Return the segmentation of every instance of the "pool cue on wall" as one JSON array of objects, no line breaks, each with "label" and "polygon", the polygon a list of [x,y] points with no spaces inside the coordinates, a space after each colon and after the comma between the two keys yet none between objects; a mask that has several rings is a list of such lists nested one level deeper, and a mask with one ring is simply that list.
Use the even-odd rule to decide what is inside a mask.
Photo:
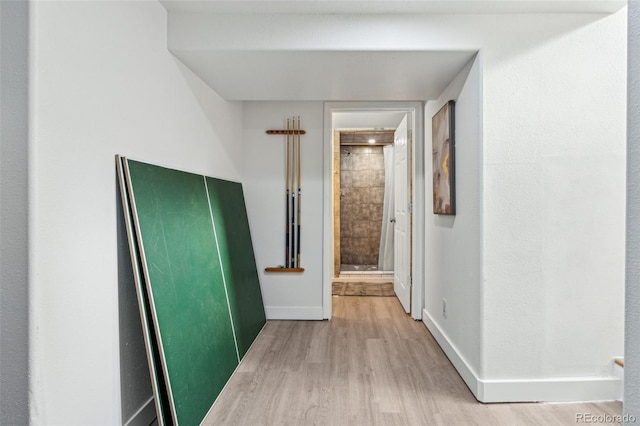
[{"label": "pool cue on wall", "polygon": [[298,209],[297,211],[298,197],[295,188],[296,188],[298,165],[296,160],[297,156],[297,148],[295,143],[296,139],[296,124],[295,117],[291,117],[291,121],[293,134],[291,139],[292,149],[292,175],[291,177],[292,183],[291,187],[293,200],[292,211],[293,216],[292,225],[292,240],[291,263],[292,267],[296,268],[298,263],[296,254],[298,249],[297,248],[298,244],[297,235]]},{"label": "pool cue on wall", "polygon": [[292,132],[290,140],[291,146],[290,153],[291,151],[291,173],[290,177],[291,181],[291,217],[290,228],[291,242],[289,256],[289,263],[290,267],[294,268],[296,267],[295,260],[295,253],[296,249],[295,246],[296,242],[295,233],[296,211],[295,176],[296,172],[295,155],[295,123],[294,118],[291,118],[291,127],[290,129]]},{"label": "pool cue on wall", "polygon": [[[289,141],[290,137],[287,132],[286,143],[286,219],[285,226],[286,224],[285,237],[285,268],[289,268],[290,235],[290,197],[289,176],[290,172],[289,167],[290,163],[289,159],[290,155],[289,149],[290,147],[290,143]],[[288,118],[287,121],[287,130],[289,129],[290,123]]]},{"label": "pool cue on wall", "polygon": [[292,172],[292,182],[293,204],[293,219],[292,224],[293,228],[292,237],[292,242],[291,263],[295,269],[297,266],[297,247],[298,243],[297,236],[297,224],[298,220],[297,218],[298,212],[297,207],[298,201],[298,197],[296,192],[297,178],[298,165],[296,160],[297,156],[296,137],[296,122],[294,116],[291,120],[293,133],[292,136],[292,165],[293,163]]},{"label": "pool cue on wall", "polygon": [[296,266],[299,267],[300,263],[300,252],[301,230],[301,145],[300,141],[301,139],[300,135],[301,125],[300,117],[298,115],[297,120],[297,132],[293,135],[297,137],[297,234],[296,257]]},{"label": "pool cue on wall", "polygon": [[290,257],[289,261],[292,268],[296,268],[295,261],[295,254],[296,250],[295,246],[296,240],[295,236],[296,210],[296,203],[295,180],[296,173],[295,154],[295,120],[292,116],[291,121],[291,150],[290,148],[291,156],[291,201],[292,199],[291,208],[291,237],[291,244]]},{"label": "pool cue on wall", "polygon": [[287,127],[283,130],[267,130],[266,134],[286,135],[285,148],[286,189],[285,194],[286,201],[285,210],[285,261],[283,266],[265,268],[265,272],[301,272],[305,270],[300,266],[301,250],[301,141],[301,136],[307,132],[301,129],[301,121],[299,116],[287,118]]}]

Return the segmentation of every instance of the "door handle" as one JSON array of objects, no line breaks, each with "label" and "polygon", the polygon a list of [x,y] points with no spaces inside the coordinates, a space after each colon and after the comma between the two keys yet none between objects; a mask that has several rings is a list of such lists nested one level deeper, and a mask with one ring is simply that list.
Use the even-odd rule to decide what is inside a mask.
[{"label": "door handle", "polygon": [[391,218],[390,221],[391,223],[395,223],[396,221],[395,217]]}]

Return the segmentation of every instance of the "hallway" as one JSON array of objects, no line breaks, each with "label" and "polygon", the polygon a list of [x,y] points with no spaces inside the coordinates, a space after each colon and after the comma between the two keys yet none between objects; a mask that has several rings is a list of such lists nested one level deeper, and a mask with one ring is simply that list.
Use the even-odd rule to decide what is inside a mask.
[{"label": "hallway", "polygon": [[396,297],[333,297],[333,319],[329,321],[269,321],[203,423],[209,425],[480,425],[574,425],[579,414],[621,416],[622,408],[621,402],[570,404],[479,404],[422,323],[413,320],[404,313]]}]

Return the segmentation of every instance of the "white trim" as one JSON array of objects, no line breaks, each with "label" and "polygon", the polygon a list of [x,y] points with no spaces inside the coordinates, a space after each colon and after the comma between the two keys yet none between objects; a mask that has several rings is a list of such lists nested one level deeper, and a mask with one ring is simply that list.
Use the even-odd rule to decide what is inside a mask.
[{"label": "white trim", "polygon": [[411,281],[412,285],[411,304],[411,315],[414,320],[422,320],[422,312],[424,305],[424,296],[425,276],[424,272],[425,258],[425,233],[426,193],[425,160],[426,142],[424,134],[424,110],[425,102],[416,103],[413,119],[412,154],[412,260]]},{"label": "white trim", "polygon": [[323,307],[321,306],[314,307],[302,306],[265,306],[265,312],[267,320],[323,320]]},{"label": "white trim", "polygon": [[573,402],[619,400],[622,382],[619,377],[582,377],[535,379],[502,379],[494,380],[480,379],[477,374],[460,353],[456,347],[428,313],[423,309],[423,322],[440,346],[478,401],[485,403],[512,402]]},{"label": "white trim", "polygon": [[422,321],[435,339],[463,380],[477,399],[482,402],[484,402],[479,395],[480,380],[474,370],[464,358],[456,347],[444,332],[437,324],[425,309],[422,310]]},{"label": "white trim", "polygon": [[621,380],[617,377],[572,377],[568,378],[538,379],[534,380],[482,380],[480,384],[480,401],[488,403],[495,402],[576,402],[599,401],[611,401],[619,399]]},{"label": "white trim", "polygon": [[405,111],[413,115],[412,126],[413,135],[412,154],[412,201],[413,205],[412,236],[412,264],[411,317],[417,320],[421,319],[423,303],[424,283],[424,222],[425,212],[424,151],[424,102],[414,101],[401,102],[395,101],[382,101],[378,102],[324,102],[323,168],[323,297],[323,318],[330,319],[332,314],[331,286],[333,273],[332,216],[332,140],[333,136],[332,119],[332,111]]},{"label": "white trim", "polygon": [[617,393],[618,393],[616,400],[623,401],[624,401],[624,368],[616,363],[614,361],[613,366],[613,376],[619,379],[620,379],[620,386]]},{"label": "white trim", "polygon": [[124,423],[124,426],[147,426],[151,424],[156,418],[156,413],[154,401],[154,397],[150,397],[138,410],[136,413],[131,416],[129,420]]},{"label": "white trim", "polygon": [[322,277],[322,307],[324,319],[330,319],[332,315],[332,302],[333,253],[332,208],[332,201],[326,201],[332,197],[332,142],[333,138],[332,113],[331,103],[325,102],[324,108],[323,161],[323,254]]}]

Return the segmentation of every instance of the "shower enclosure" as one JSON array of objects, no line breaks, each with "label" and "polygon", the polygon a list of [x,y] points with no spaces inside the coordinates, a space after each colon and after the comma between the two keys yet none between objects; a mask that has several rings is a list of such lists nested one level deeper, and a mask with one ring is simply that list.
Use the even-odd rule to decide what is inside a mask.
[{"label": "shower enclosure", "polygon": [[338,213],[339,231],[336,236],[336,275],[348,273],[393,271],[393,196],[391,192],[393,188],[392,158],[393,152],[393,131],[340,131],[339,135],[340,143],[334,151],[336,155],[334,160],[336,183],[334,187],[334,202],[340,207],[333,212]]}]

